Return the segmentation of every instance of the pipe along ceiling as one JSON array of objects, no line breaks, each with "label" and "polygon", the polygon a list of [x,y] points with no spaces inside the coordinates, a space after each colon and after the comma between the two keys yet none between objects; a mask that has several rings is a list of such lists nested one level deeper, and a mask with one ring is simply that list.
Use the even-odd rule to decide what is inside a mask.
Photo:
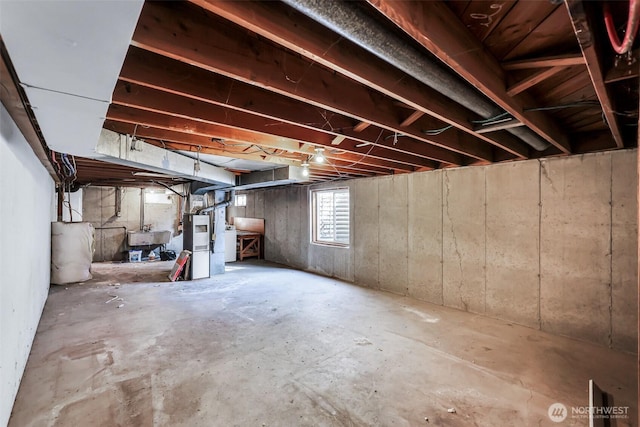
[{"label": "pipe along ceiling", "polygon": [[[386,30],[383,25],[373,18],[354,2],[332,2],[329,8],[325,0],[284,0],[285,3],[375,55],[379,58],[393,65],[414,78],[486,119],[494,118],[499,116],[504,117],[507,113],[495,105],[464,81],[447,70],[437,62],[406,42],[399,36]],[[551,145],[526,127],[515,127],[506,130],[537,150],[542,151]]]}]

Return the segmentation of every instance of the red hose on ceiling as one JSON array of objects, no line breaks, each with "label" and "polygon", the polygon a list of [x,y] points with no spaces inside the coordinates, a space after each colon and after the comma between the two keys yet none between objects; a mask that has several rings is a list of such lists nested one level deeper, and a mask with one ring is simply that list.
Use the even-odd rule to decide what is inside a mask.
[{"label": "red hose on ceiling", "polygon": [[629,0],[629,11],[625,34],[624,40],[620,42],[615,26],[609,3],[605,2],[603,6],[605,24],[609,39],[614,50],[619,54],[624,54],[631,50],[638,29],[638,25],[640,20],[640,1],[636,0]]}]

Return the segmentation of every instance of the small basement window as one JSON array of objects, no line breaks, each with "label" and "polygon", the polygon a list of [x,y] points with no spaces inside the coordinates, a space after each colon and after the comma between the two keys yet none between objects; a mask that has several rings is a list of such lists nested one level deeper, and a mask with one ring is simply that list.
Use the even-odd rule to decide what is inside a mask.
[{"label": "small basement window", "polygon": [[247,204],[247,195],[245,194],[237,194],[235,195],[234,206],[239,207],[245,207]]},{"label": "small basement window", "polygon": [[348,246],[350,233],[349,192],[349,188],[338,188],[340,189],[320,190],[316,190],[312,191],[312,243],[340,246]]}]

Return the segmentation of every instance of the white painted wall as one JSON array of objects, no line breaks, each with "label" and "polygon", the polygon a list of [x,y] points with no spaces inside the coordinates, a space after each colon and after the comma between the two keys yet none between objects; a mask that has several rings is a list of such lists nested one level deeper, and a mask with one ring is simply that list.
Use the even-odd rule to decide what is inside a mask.
[{"label": "white painted wall", "polygon": [[0,427],[7,424],[32,343],[48,293],[50,273],[50,224],[54,219],[54,183],[31,149],[4,107],[0,105]]}]

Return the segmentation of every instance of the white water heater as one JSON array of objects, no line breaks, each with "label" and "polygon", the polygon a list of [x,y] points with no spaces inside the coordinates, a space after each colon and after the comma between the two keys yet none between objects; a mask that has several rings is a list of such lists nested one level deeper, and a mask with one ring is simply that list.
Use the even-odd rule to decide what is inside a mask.
[{"label": "white water heater", "polygon": [[191,251],[190,276],[191,279],[210,278],[210,219],[209,215],[185,214],[183,221],[183,249]]}]

